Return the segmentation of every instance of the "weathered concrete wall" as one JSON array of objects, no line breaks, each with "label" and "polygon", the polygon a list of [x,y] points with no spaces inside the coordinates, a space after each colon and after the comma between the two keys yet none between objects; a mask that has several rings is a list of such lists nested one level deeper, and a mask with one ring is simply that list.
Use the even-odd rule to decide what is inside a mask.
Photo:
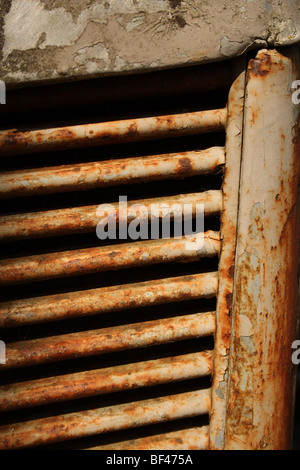
[{"label": "weathered concrete wall", "polygon": [[44,80],[79,78],[83,76],[93,77],[108,74],[163,68],[225,59],[242,53],[251,48],[283,45],[297,42],[300,38],[300,0],[226,0],[119,0],[1,0],[0,7],[2,29],[0,33],[0,49],[1,53],[0,78],[11,84]]}]

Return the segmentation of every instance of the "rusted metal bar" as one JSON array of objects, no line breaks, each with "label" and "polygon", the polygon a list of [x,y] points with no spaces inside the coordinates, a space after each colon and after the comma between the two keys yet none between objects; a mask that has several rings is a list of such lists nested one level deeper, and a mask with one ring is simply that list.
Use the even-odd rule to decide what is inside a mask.
[{"label": "rusted metal bar", "polygon": [[169,303],[198,298],[210,298],[216,295],[218,284],[218,272],[207,273],[156,280],[138,283],[107,287],[27,299],[0,303],[0,327],[11,327],[26,324],[46,322],[127,309],[157,304]]},{"label": "rusted metal bar", "polygon": [[247,76],[239,212],[232,334],[229,370],[230,384],[227,408],[228,409],[225,449],[270,449],[278,450],[290,448],[293,423],[293,393],[296,367],[292,362],[292,342],[297,339],[298,278],[300,202],[299,197],[299,106],[292,102],[292,85],[297,76],[297,70],[292,58],[292,51],[283,51],[284,55],[272,50],[261,50],[249,63]]},{"label": "rusted metal bar", "polygon": [[6,344],[6,364],[0,366],[3,370],[21,367],[32,366],[45,363],[103,354],[125,350],[151,346],[213,335],[215,328],[215,312],[206,312],[167,319],[163,319],[94,330],[49,337]]},{"label": "rusted metal bar", "polygon": [[205,150],[158,155],[145,157],[128,158],[98,162],[84,163],[39,169],[4,172],[0,177],[0,198],[28,196],[58,192],[77,191],[109,186],[175,178],[181,178],[214,172],[225,162],[224,147],[213,147]]},{"label": "rusted metal bar", "polygon": [[57,442],[109,432],[141,426],[201,415],[208,413],[210,408],[210,389],[184,393],[119,405],[72,413],[8,425],[0,427],[0,450],[7,449],[23,448]]},{"label": "rusted metal bar", "polygon": [[101,445],[84,449],[85,450],[207,450],[209,445],[209,426],[203,426],[201,427],[196,427],[168,433],[151,436],[149,436],[142,438],[108,444]]},{"label": "rusted metal bar", "polygon": [[[219,232],[209,231],[188,238],[176,239],[158,239],[118,245],[75,250],[56,253],[51,253],[0,261],[0,285],[15,284],[59,278],[106,271],[161,263],[194,261],[204,258],[218,256],[220,249],[220,237]],[[192,244],[190,248],[186,247],[188,241]],[[203,239],[197,241],[198,235]]]},{"label": "rusted metal bar", "polygon": [[222,187],[224,204],[221,216],[221,227],[222,249],[219,264],[220,279],[217,300],[215,344],[214,357],[214,370],[212,386],[212,401],[209,432],[210,436],[210,449],[222,450],[225,444],[226,424],[226,403],[228,384],[229,353],[231,333],[232,303],[234,285],[235,253],[237,233],[238,202],[242,146],[245,78],[246,63],[245,58],[240,58],[235,64],[232,73],[235,77],[228,96],[228,120],[226,130],[226,161],[224,171],[225,175]]},{"label": "rusted metal bar", "polygon": [[0,387],[0,411],[5,411],[13,409],[28,407],[81,398],[150,386],[166,383],[206,376],[210,375],[212,371],[212,350],[203,352],[184,355],[113,367],[65,375],[8,385]]},{"label": "rusted metal bar", "polygon": [[[25,238],[34,238],[55,236],[94,231],[99,221],[97,214],[98,205],[91,206],[79,207],[23,214],[17,214],[1,217],[0,222],[0,241],[7,241],[19,240]],[[170,213],[171,220],[177,217],[171,207],[175,204],[180,204],[183,208],[186,203],[185,212],[186,216],[190,216],[194,217],[196,214],[196,204],[204,204],[204,216],[212,216],[219,215],[222,209],[222,192],[218,190],[210,190],[205,192],[199,193],[183,194],[170,197],[156,198],[132,201],[128,201],[127,214],[119,203],[113,203],[113,214],[110,213],[108,208],[107,217],[110,218],[115,215],[117,225],[120,220],[127,220],[128,224],[136,216],[136,212],[139,206],[147,211],[149,220],[153,211],[152,205],[164,207],[164,215],[166,216]],[[170,206],[170,211],[165,210]],[[157,216],[162,218],[162,213]]]},{"label": "rusted metal bar", "polygon": [[2,156],[47,151],[54,151],[63,149],[88,147],[145,140],[166,138],[210,132],[216,132],[224,130],[227,116],[227,109],[220,109],[189,113],[167,115],[136,119],[88,124],[66,127],[21,132],[9,130],[0,133],[0,147]]}]

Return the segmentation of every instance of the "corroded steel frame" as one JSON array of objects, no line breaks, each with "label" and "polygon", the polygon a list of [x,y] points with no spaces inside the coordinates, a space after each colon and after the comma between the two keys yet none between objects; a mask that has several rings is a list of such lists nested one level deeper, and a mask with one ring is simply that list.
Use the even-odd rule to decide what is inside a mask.
[{"label": "corroded steel frame", "polygon": [[221,216],[221,236],[222,246],[219,264],[219,286],[217,298],[216,325],[214,357],[214,365],[212,389],[212,404],[210,418],[210,449],[224,449],[224,444],[226,424],[226,401],[228,381],[228,368],[231,327],[231,318],[233,291],[233,283],[237,229],[238,200],[242,144],[245,76],[246,61],[245,57],[235,61],[231,71],[233,81],[228,98],[227,111],[228,117],[226,129],[226,143],[225,147],[226,157],[224,175],[224,180],[222,188],[223,196],[223,210]]},{"label": "corroded steel frame", "polygon": [[299,247],[299,195],[298,191],[299,177],[299,140],[297,136],[299,119],[299,107],[292,102],[292,85],[296,78],[297,71],[293,59],[293,53],[262,50],[249,63],[247,72],[241,177],[239,200],[239,212],[232,327],[226,431],[226,449],[287,449],[291,446],[295,366],[292,362],[292,343],[297,337],[298,271]]},{"label": "corroded steel frame", "polygon": [[[233,240],[224,239],[220,262],[220,278],[217,317],[215,366],[211,415],[210,448],[243,450],[270,449],[287,449],[291,447],[296,366],[292,362],[292,343],[297,337],[298,277],[299,242],[299,106],[292,102],[292,84],[297,79],[296,50],[287,51],[261,50],[248,64],[245,88],[243,135],[234,134],[235,139],[239,136],[242,143],[240,185],[238,197],[238,210],[232,214],[237,220],[237,226],[230,232],[227,216],[233,205],[224,206],[222,231],[236,239],[235,265],[231,264],[233,252]],[[232,139],[230,127],[231,112],[229,111],[227,139]],[[231,168],[232,154],[227,150],[227,167]],[[230,191],[229,197],[237,189],[235,185]],[[225,199],[228,182],[227,177],[224,192]]]},{"label": "corroded steel frame", "polygon": [[[0,326],[15,326],[119,310],[153,304],[162,304],[179,300],[218,297],[216,316],[213,312],[139,324],[126,330],[127,346],[136,347],[216,334],[213,355],[209,352],[139,364],[133,387],[213,374],[212,388],[152,400],[88,411],[62,416],[16,424],[13,439],[10,426],[3,427],[0,448],[38,445],[192,416],[210,413],[210,426],[191,430],[189,435],[172,433],[166,434],[160,442],[174,448],[176,439],[186,439],[190,448],[231,449],[288,449],[291,442],[295,369],[291,357],[291,346],[297,335],[299,232],[299,164],[297,160],[299,151],[298,125],[300,109],[292,103],[292,85],[297,73],[292,51],[282,52],[262,50],[248,64],[247,76],[245,58],[236,61],[232,71],[233,82],[229,95],[227,110],[222,110],[222,117],[227,117],[226,158],[223,191],[223,205],[219,202],[217,213],[222,209],[221,238],[222,245],[219,272],[172,278],[74,293],[65,298],[59,295],[2,304]],[[124,349],[119,337],[122,332],[120,327],[104,331],[96,330],[49,338],[10,344],[7,350],[7,368],[38,364]],[[114,379],[116,389],[121,390],[133,370],[117,367],[111,368],[109,377],[105,371],[73,376],[77,383],[68,397],[75,391],[84,396],[105,393]],[[38,404],[59,401],[56,386],[63,388],[65,378],[53,378],[45,382],[47,394],[41,397],[38,383],[19,384],[17,397],[7,389],[8,408],[28,406],[28,399],[35,397]],[[145,448],[161,448],[153,440],[142,439],[127,445]],[[178,255],[167,246],[160,256],[166,260]],[[44,258],[46,278],[57,275],[50,270],[50,258]],[[213,256],[219,252],[219,236],[213,241]],[[86,374],[93,383],[89,390],[83,387]],[[14,273],[7,272],[7,282],[11,283]],[[107,268],[117,268],[110,259]],[[146,336],[150,331],[152,335],[151,344]],[[36,425],[40,426],[41,434],[36,433]],[[134,251],[129,260],[137,259]],[[106,298],[100,306],[99,298]]]}]

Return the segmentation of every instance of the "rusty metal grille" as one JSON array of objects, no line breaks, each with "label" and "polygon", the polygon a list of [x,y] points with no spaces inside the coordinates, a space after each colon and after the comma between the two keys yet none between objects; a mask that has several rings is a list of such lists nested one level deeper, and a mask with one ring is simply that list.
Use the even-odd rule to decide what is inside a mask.
[{"label": "rusty metal grille", "polygon": [[[2,202],[0,233],[2,252],[0,264],[1,293],[0,314],[1,339],[6,343],[6,364],[1,365],[0,409],[1,413],[0,448],[149,449],[208,449],[209,441],[216,305],[219,278],[220,222],[223,201],[222,188],[224,175],[227,105],[231,76],[228,63],[138,76],[107,78],[84,83],[52,85],[9,92],[0,137],[1,166],[0,195]],[[195,203],[205,204],[205,229],[203,250],[185,250],[185,240],[165,239],[131,241],[120,239],[101,241],[96,237],[97,211],[98,204],[108,203],[116,207],[117,226],[124,215],[116,204],[120,195],[128,196],[128,207],[134,203],[149,208],[152,202],[192,204],[190,218],[195,219]],[[134,217],[128,210],[128,220]]]}]

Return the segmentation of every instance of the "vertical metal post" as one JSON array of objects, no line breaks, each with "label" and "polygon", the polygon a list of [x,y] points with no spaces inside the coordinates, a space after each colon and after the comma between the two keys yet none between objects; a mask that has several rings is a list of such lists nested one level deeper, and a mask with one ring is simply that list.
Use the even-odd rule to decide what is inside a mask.
[{"label": "vertical metal post", "polygon": [[283,55],[277,51],[262,50],[249,62],[246,85],[243,144],[235,273],[231,341],[225,449],[286,449],[290,447],[293,415],[293,393],[295,366],[292,362],[292,343],[297,337],[298,269],[299,249],[299,146],[298,127],[300,106],[292,103],[292,85],[296,78],[296,69],[291,53]]},{"label": "vertical metal post", "polygon": [[232,76],[235,77],[229,93],[227,106],[228,116],[226,131],[226,143],[225,148],[226,156],[224,182],[222,187],[223,197],[223,210],[221,216],[221,233],[222,247],[219,265],[219,285],[216,315],[216,325],[213,380],[212,389],[212,403],[210,421],[210,449],[224,449],[225,441],[226,419],[226,402],[228,382],[228,368],[231,327],[231,317],[233,293],[233,283],[235,255],[238,208],[238,200],[242,143],[244,98],[246,58],[239,58],[233,64]]}]

